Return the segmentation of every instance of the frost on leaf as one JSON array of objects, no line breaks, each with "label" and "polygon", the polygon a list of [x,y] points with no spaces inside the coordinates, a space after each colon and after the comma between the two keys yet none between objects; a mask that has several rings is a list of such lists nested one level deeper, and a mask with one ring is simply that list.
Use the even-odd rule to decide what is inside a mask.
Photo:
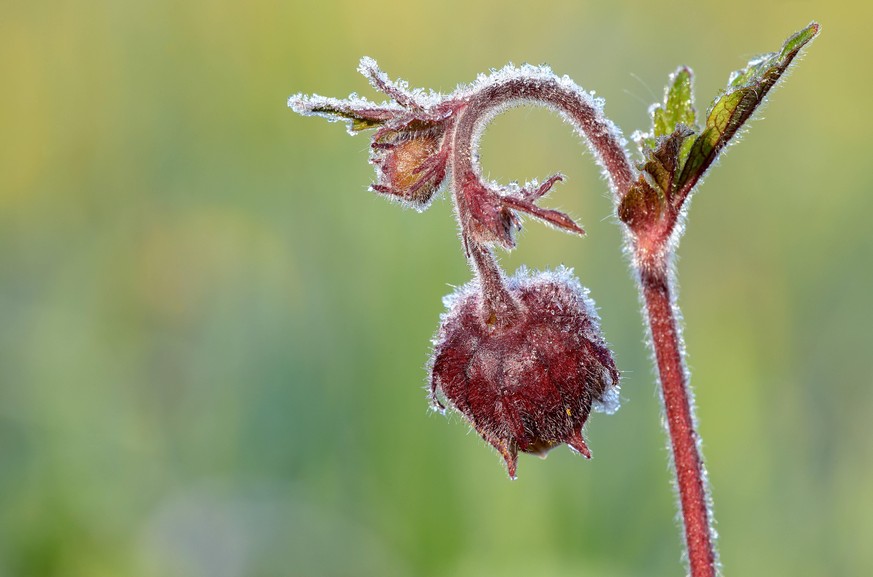
[{"label": "frost on leaf", "polygon": [[634,137],[642,154],[645,158],[647,152],[656,148],[659,139],[672,133],[680,125],[696,131],[696,112],[693,105],[693,72],[688,67],[681,67],[670,76],[668,85],[665,89],[664,101],[652,106],[649,111],[652,117],[652,130],[648,133],[635,133]]},{"label": "frost on leaf", "polygon": [[782,76],[802,49],[818,34],[819,24],[813,23],[787,39],[780,51],[763,55],[749,62],[746,67],[731,74],[726,90],[719,95],[709,107],[705,126],[691,147],[677,185],[686,196],[712,163],[764,100],[767,94]]},{"label": "frost on leaf", "polygon": [[798,54],[818,33],[819,25],[814,23],[788,38],[779,52],[762,55],[731,75],[727,87],[707,109],[705,126],[697,128],[693,103],[692,72],[687,68],[681,68],[671,75],[663,103],[652,107],[653,127],[650,133],[636,134],[636,140],[644,157],[639,178],[630,188],[619,204],[618,215],[636,234],[655,232],[660,235],[670,235],[686,200],[697,183],[763,101],[770,90],[782,76]]}]

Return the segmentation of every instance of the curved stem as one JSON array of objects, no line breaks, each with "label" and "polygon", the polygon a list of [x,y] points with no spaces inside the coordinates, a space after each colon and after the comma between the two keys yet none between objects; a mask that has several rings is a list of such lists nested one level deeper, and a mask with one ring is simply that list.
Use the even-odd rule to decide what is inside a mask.
[{"label": "curved stem", "polygon": [[710,503],[699,438],[694,425],[693,400],[687,380],[687,373],[684,362],[684,351],[678,321],[679,311],[674,302],[666,258],[652,266],[642,266],[640,272],[640,287],[645,305],[645,311],[651,334],[651,343],[655,353],[674,465],[690,573],[691,577],[714,577],[717,573],[717,557],[714,544]]},{"label": "curved stem", "polygon": [[[616,200],[629,188],[635,176],[619,130],[603,115],[599,104],[587,93],[571,82],[558,80],[554,75],[535,79],[519,75],[494,82],[464,98],[455,111],[457,115],[449,146],[452,172],[452,188],[464,246],[480,278],[486,310],[482,314],[488,324],[506,325],[511,322],[518,307],[503,285],[502,275],[490,250],[478,241],[473,229],[477,227],[477,223],[470,222],[471,206],[481,205],[490,193],[482,183],[476,151],[484,125],[498,112],[516,104],[532,103],[551,107],[568,119],[589,144],[599,164],[603,167]],[[561,177],[553,177],[543,189],[546,190]]]},{"label": "curved stem", "polygon": [[568,119],[588,143],[598,163],[603,167],[615,197],[619,199],[635,180],[635,173],[624,146],[624,141],[618,128],[603,116],[599,103],[574,83],[560,81],[555,77],[547,77],[536,80],[524,77],[516,77],[492,83],[470,97],[459,116],[454,134],[454,160],[455,178],[461,181],[472,174],[479,179],[479,169],[474,152],[478,147],[478,141],[485,124],[494,117],[494,113],[514,105],[529,103],[551,107]]}]

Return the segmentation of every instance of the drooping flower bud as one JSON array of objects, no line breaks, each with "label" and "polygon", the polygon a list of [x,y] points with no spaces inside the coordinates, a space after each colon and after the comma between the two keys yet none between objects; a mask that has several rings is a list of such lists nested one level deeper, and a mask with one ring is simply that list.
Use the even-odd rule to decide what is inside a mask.
[{"label": "drooping flower bud", "polygon": [[447,309],[435,340],[431,372],[431,395],[435,408],[444,409],[443,399],[466,418],[483,438],[495,447],[505,459],[510,477],[515,478],[518,451],[542,455],[563,442],[588,459],[590,452],[582,436],[582,429],[592,408],[611,413],[618,409],[618,387],[620,375],[601,333],[593,302],[570,270],[562,267],[556,271],[531,274],[522,269],[507,281],[507,289],[518,305],[519,313],[510,325],[491,324],[482,315],[482,296],[477,282],[470,283],[446,299]]},{"label": "drooping flower bud", "polygon": [[423,95],[421,91],[410,91],[404,81],[391,81],[372,59],[363,58],[358,70],[369,79],[373,87],[389,96],[392,101],[378,104],[354,95],[343,99],[298,94],[289,98],[289,106],[300,114],[322,116],[332,121],[346,121],[351,135],[367,129],[377,129],[372,138],[370,161],[376,168],[377,181],[370,189],[420,211],[426,209],[445,180],[450,146],[447,136],[451,131],[455,111],[460,104],[448,98]]}]

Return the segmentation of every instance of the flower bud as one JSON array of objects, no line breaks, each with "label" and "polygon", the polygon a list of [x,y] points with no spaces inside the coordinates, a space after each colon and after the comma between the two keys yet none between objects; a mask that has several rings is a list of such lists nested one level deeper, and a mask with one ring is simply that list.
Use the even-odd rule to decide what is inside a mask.
[{"label": "flower bud", "polygon": [[371,163],[377,166],[378,182],[370,187],[374,190],[406,203],[421,211],[428,206],[435,192],[441,187],[446,175],[446,153],[441,150],[444,133],[442,126],[435,123],[428,123],[415,120],[401,130],[381,129],[372,143]]},{"label": "flower bud", "polygon": [[511,324],[489,323],[482,315],[483,302],[477,282],[470,283],[446,299],[447,310],[435,340],[431,374],[431,395],[435,408],[444,409],[443,399],[467,419],[482,437],[496,448],[504,458],[511,478],[515,478],[518,451],[542,455],[563,442],[588,459],[590,452],[582,436],[582,429],[592,408],[611,413],[618,409],[619,373],[601,333],[593,302],[570,270],[563,267],[556,271],[531,274],[522,269],[507,281],[507,289],[518,305],[519,313]]}]

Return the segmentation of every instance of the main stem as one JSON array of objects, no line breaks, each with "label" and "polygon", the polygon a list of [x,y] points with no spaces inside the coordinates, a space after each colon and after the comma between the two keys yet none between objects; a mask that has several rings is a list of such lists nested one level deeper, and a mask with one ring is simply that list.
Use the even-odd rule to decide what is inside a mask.
[{"label": "main stem", "polygon": [[693,404],[684,363],[684,351],[677,321],[678,309],[674,303],[666,258],[654,266],[644,266],[640,272],[640,286],[656,359],[677,482],[690,573],[691,577],[716,577],[717,565],[705,472],[693,412]]}]

